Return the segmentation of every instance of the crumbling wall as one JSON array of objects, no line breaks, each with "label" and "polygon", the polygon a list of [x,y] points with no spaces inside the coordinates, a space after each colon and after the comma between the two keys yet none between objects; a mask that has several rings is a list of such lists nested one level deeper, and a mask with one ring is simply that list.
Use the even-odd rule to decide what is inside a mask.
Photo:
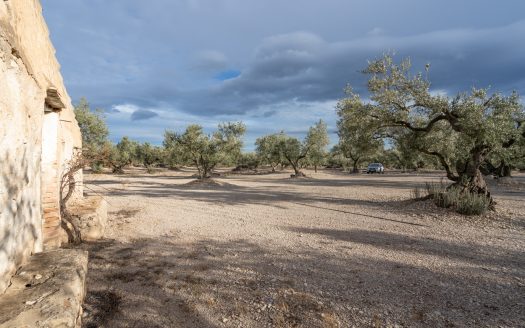
[{"label": "crumbling wall", "polygon": [[[54,49],[51,43],[48,30],[42,15],[42,9],[39,0],[2,0],[0,4],[0,218],[0,294],[7,288],[10,277],[31,253],[39,252],[44,248],[50,248],[59,246],[63,237],[63,232],[60,227],[59,196],[59,187],[60,177],[64,167],[75,151],[81,147],[80,131],[74,116],[71,101],[65,89]],[[81,196],[82,190],[80,185],[77,191]]]}]

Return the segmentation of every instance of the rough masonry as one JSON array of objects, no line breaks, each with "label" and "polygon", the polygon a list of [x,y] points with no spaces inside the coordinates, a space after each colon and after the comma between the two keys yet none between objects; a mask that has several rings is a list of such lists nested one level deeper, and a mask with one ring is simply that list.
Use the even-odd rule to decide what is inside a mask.
[{"label": "rough masonry", "polygon": [[[0,5],[0,295],[6,290],[12,276],[21,265],[25,263],[30,255],[45,250],[59,247],[64,239],[64,232],[60,226],[59,195],[59,185],[61,173],[75,152],[81,148],[81,137],[79,128],[74,116],[71,100],[66,91],[55,54],[55,50],[51,43],[47,26],[43,18],[40,0],[1,0]],[[75,191],[82,196],[82,189],[80,184]]]}]

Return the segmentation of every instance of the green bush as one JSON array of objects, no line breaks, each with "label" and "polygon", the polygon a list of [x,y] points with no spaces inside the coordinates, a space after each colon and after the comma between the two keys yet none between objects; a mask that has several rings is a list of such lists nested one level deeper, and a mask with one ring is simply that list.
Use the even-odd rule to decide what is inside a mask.
[{"label": "green bush", "polygon": [[[452,208],[457,212],[466,215],[480,215],[486,213],[490,208],[490,199],[483,195],[475,193],[469,192],[468,189],[463,190],[454,186],[451,187],[446,185],[443,181],[438,183],[432,182],[425,185],[426,194],[433,199],[436,205],[443,208]],[[413,198],[420,199],[424,197],[424,196],[420,187],[416,187],[412,192]]]},{"label": "green bush", "polygon": [[440,207],[447,208],[448,208],[456,206],[462,196],[462,194],[460,190],[456,188],[453,187],[438,194],[434,198],[436,205]]},{"label": "green bush", "polygon": [[98,174],[103,172],[103,165],[100,163],[93,163],[91,166],[91,172],[95,174]]},{"label": "green bush", "polygon": [[458,198],[456,206],[456,211],[461,214],[468,215],[480,215],[488,211],[490,207],[490,199],[483,195],[467,192],[461,193],[461,197]]}]

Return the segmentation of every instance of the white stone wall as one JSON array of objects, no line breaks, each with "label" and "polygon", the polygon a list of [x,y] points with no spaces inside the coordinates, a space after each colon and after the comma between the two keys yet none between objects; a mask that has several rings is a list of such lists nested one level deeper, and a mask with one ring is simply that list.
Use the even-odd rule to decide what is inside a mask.
[{"label": "white stone wall", "polygon": [[42,249],[41,176],[40,158],[41,154],[41,122],[43,115],[42,93],[35,81],[27,74],[22,61],[9,55],[10,49],[4,40],[0,39],[0,187],[0,279],[0,293],[4,291],[8,282],[7,277],[14,272],[31,253]]},{"label": "white stone wall", "polygon": [[[13,273],[33,253],[41,251],[46,246],[59,246],[61,238],[58,216],[58,180],[64,166],[77,148],[81,147],[80,131],[74,117],[72,104],[64,86],[60,70],[38,0],[1,0],[0,5],[0,294],[5,290]],[[48,88],[56,88],[65,107],[61,110],[44,115],[45,102]],[[42,143],[45,139],[44,150]]]}]

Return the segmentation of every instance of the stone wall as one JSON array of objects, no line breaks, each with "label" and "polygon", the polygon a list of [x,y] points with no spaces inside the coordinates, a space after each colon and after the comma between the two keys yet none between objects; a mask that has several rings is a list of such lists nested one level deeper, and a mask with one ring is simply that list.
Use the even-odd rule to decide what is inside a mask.
[{"label": "stone wall", "polygon": [[[71,101],[65,89],[54,49],[51,43],[48,30],[42,15],[42,9],[39,0],[1,0],[0,5],[0,220],[0,294],[4,291],[8,284],[11,276],[30,254],[38,252],[45,248],[59,247],[64,234],[60,226],[59,199],[59,181],[63,170],[76,149],[81,149],[80,131],[74,116]],[[77,196],[82,194],[81,184],[77,189]]]}]

